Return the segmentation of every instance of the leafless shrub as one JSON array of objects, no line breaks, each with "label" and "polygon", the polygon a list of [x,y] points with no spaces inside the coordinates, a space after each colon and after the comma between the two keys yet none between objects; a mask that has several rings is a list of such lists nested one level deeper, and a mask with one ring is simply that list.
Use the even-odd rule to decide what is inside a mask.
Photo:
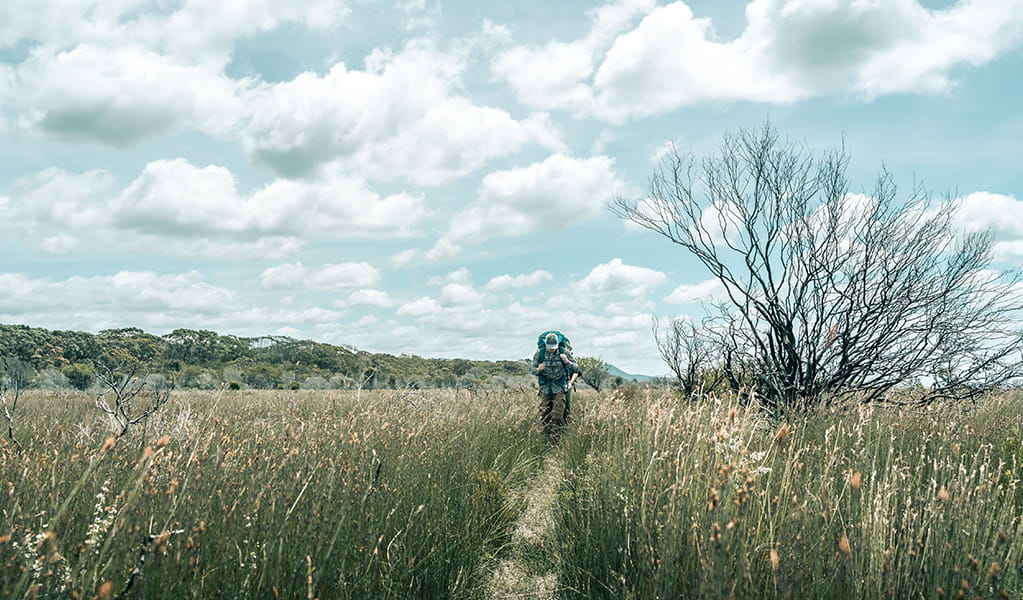
[{"label": "leafless shrub", "polygon": [[618,199],[613,210],[620,216],[661,235],[697,258],[724,289],[724,299],[715,307],[714,330],[728,332],[724,355],[742,376],[751,378],[761,404],[775,413],[807,409],[839,398],[854,397],[870,402],[891,398],[892,391],[922,379],[928,382],[911,401],[925,404],[941,399],[972,399],[1023,375],[1020,295],[1012,292],[1020,277],[991,269],[992,236],[987,232],[960,233],[953,224],[957,206],[947,198],[934,203],[921,185],[914,185],[907,198],[900,201],[892,175],[882,170],[872,190],[863,194],[851,194],[846,176],[849,159],[844,148],[817,155],[801,145],[784,142],[769,125],[758,131],[742,131],[725,137],[719,154],[697,158],[673,150],[651,177],[648,197],[639,203]]},{"label": "leafless shrub", "polygon": [[658,319],[654,319],[652,327],[656,345],[662,358],[675,378],[675,383],[684,397],[692,397],[701,392],[710,392],[718,386],[723,378],[720,366],[716,364],[724,354],[723,347],[710,330],[698,326],[688,319],[671,317],[663,327]]},{"label": "leafless shrub", "polygon": [[19,451],[23,448],[16,438],[14,432],[14,423],[19,400],[23,391],[28,387],[32,377],[32,368],[30,364],[15,357],[3,357],[0,362],[0,407],[7,426],[7,436],[9,440]]},{"label": "leafless shrub", "polygon": [[118,438],[126,435],[132,426],[140,424],[157,412],[169,401],[171,388],[152,385],[148,379],[148,373],[143,362],[124,357],[108,356],[98,362],[97,378],[103,389],[97,396],[95,405],[114,421]]}]

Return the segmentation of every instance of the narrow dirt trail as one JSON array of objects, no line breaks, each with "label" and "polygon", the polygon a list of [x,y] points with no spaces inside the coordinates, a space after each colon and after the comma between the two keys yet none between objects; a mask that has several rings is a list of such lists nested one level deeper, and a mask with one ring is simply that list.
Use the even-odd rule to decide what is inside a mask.
[{"label": "narrow dirt trail", "polygon": [[498,563],[485,588],[487,600],[517,599],[552,600],[558,583],[556,565],[551,549],[554,524],[553,512],[557,490],[563,478],[563,461],[556,453],[552,453],[545,460],[532,485],[523,491],[526,507],[514,527],[507,558]]}]

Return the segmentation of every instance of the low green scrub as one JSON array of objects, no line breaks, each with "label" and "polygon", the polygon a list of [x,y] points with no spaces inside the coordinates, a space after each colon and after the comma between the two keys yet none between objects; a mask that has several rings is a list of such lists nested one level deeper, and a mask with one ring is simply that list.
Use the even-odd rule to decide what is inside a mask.
[{"label": "low green scrub", "polygon": [[860,598],[1021,597],[1023,558],[1020,518],[1021,417],[1017,397],[992,398],[969,410],[943,408],[920,412],[884,408],[857,408],[819,415],[780,425],[727,401],[693,404],[655,395],[630,398],[614,394],[579,404],[585,416],[575,434],[564,439],[567,478],[561,491],[556,535],[561,564],[561,598]]},{"label": "low green scrub", "polygon": [[138,431],[115,442],[88,396],[27,395],[18,409],[22,453],[8,444],[0,447],[0,597],[277,598],[473,598],[480,594],[480,573],[503,544],[520,507],[510,493],[536,470],[544,447],[533,422],[534,400],[527,394],[506,394],[483,403],[451,391],[399,395],[393,392],[241,392],[175,394],[165,410]]}]

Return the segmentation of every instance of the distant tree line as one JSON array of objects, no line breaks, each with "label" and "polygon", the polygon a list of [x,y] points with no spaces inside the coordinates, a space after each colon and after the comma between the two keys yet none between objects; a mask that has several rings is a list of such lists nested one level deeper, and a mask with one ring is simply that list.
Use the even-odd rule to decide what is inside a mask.
[{"label": "distant tree line", "polygon": [[160,337],[136,328],[106,329],[97,334],[0,324],[0,356],[30,372],[31,386],[88,390],[97,384],[97,377],[111,360],[131,360],[146,364],[149,377],[168,387],[195,389],[216,389],[223,385],[234,388],[285,389],[312,389],[436,387],[492,387],[530,383],[528,359],[496,361],[430,358],[404,354],[398,356],[362,351],[355,348],[281,336],[240,337],[207,330],[177,329]]}]

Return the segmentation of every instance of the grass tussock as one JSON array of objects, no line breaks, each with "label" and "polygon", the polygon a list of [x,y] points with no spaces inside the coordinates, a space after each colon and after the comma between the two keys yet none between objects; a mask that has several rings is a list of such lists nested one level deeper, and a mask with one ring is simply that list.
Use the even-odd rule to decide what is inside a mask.
[{"label": "grass tussock", "polygon": [[477,573],[490,555],[500,548],[519,509],[506,490],[521,484],[536,467],[542,444],[533,431],[531,398],[511,394],[483,403],[451,391],[403,396],[390,392],[335,393],[251,392],[177,394],[160,420],[148,423],[148,432],[113,441],[109,428],[85,397],[35,395],[24,402],[24,453],[4,446],[0,467],[0,597],[294,598],[472,598],[478,591]]},{"label": "grass tussock", "polygon": [[785,424],[773,423],[729,400],[696,405],[664,397],[611,396],[585,406],[586,424],[566,444],[568,478],[563,489],[558,528],[563,569],[561,580],[566,598],[880,598],[1020,597],[1023,543],[1019,517],[1023,504],[1020,434],[1023,424],[1016,397],[994,398],[971,410],[947,409],[912,412],[881,408],[854,408],[842,413],[828,412]]}]

